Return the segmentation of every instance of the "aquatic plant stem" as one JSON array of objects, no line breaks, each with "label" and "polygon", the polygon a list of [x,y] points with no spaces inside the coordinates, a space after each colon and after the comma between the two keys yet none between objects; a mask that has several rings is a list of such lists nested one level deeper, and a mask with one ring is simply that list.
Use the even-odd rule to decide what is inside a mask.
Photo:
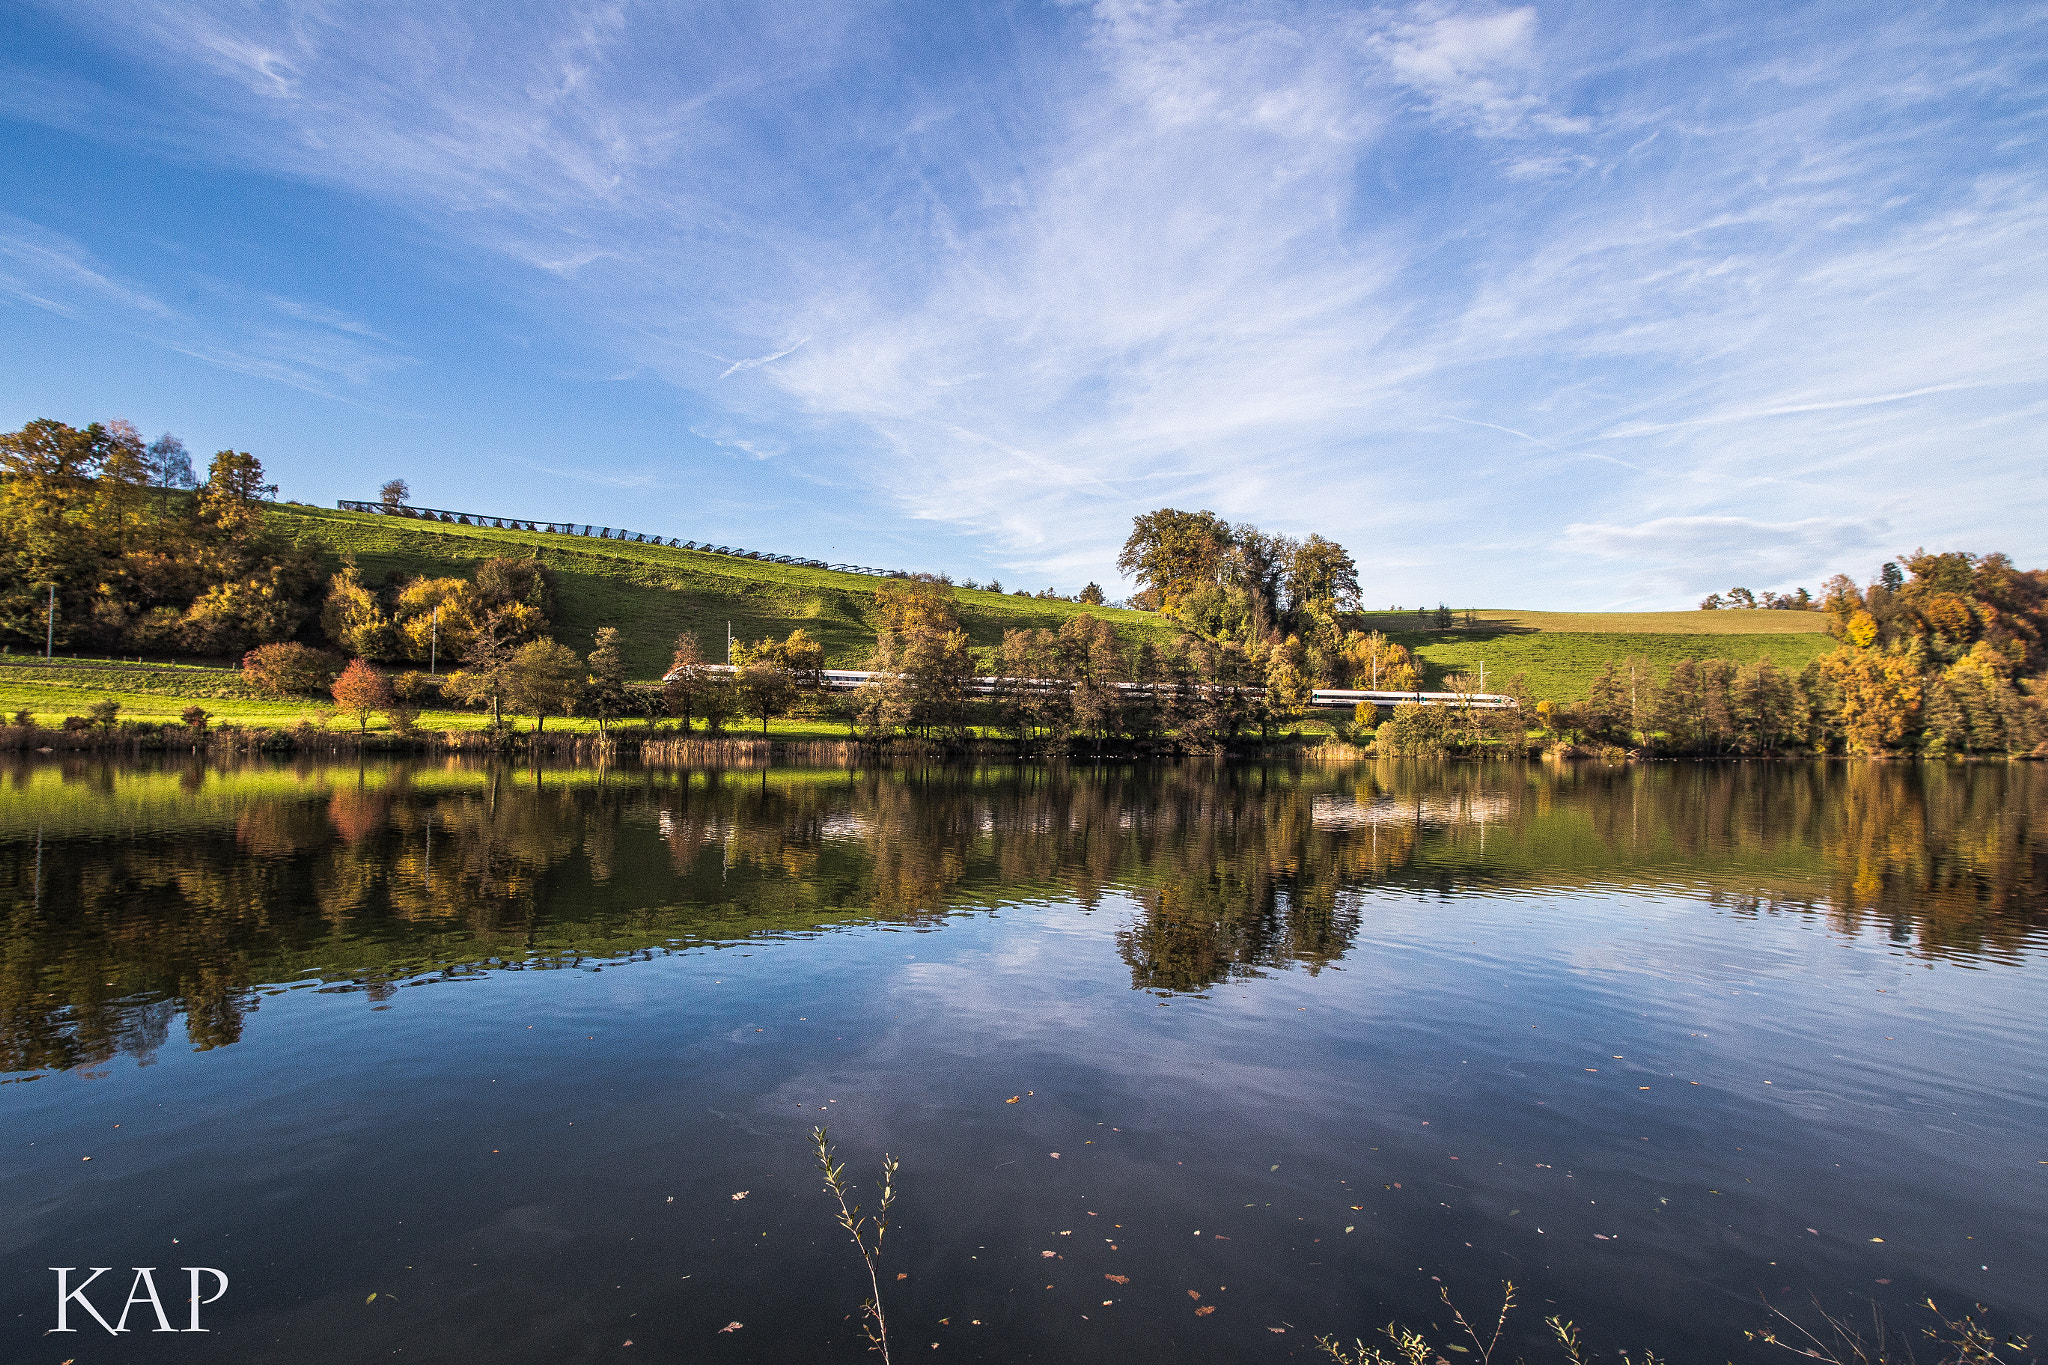
[{"label": "aquatic plant stem", "polygon": [[839,1206],[838,1224],[849,1233],[870,1275],[871,1297],[864,1302],[862,1328],[873,1348],[882,1354],[884,1365],[889,1365],[890,1356],[885,1313],[882,1304],[878,1265],[882,1242],[889,1226],[888,1216],[895,1196],[895,1177],[899,1162],[885,1152],[882,1160],[882,1196],[873,1223],[872,1243],[864,1233],[869,1224],[859,1205],[849,1203],[850,1186],[844,1180],[844,1163],[834,1161],[825,1126],[812,1129],[812,1139],[827,1192],[833,1195]]}]

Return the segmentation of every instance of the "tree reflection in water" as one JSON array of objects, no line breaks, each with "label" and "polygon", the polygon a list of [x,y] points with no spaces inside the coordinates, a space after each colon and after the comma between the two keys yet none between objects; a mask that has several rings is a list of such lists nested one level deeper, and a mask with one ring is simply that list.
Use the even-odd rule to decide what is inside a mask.
[{"label": "tree reflection in water", "polygon": [[265,993],[291,984],[388,996],[403,980],[576,965],[767,935],[877,922],[917,924],[1021,902],[1061,902],[1128,915],[1115,943],[1138,989],[1184,993],[1290,966],[1314,971],[1345,956],[1379,896],[1633,890],[1699,896],[1746,914],[1816,914],[1845,934],[1872,928],[1929,957],[2012,957],[2041,926],[2048,884],[2044,775],[2038,765],[1897,765],[1840,762],[1589,766],[1398,763],[1296,768],[1205,763],[734,772],[432,764],[175,767],[72,761],[7,768],[0,784],[0,1066],[11,1073],[90,1066],[124,1053],[147,1065],[178,1019],[196,1049],[234,1043]]}]

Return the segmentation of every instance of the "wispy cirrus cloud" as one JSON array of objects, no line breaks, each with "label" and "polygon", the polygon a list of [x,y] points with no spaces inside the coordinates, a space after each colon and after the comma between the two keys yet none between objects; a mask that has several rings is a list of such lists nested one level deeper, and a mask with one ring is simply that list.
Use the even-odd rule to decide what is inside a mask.
[{"label": "wispy cirrus cloud", "polygon": [[[993,537],[1005,576],[1099,577],[1133,512],[1176,502],[1345,539],[1394,598],[1495,594],[1504,555],[1518,587],[1555,606],[1612,601],[1614,553],[1661,565],[1628,588],[1644,604],[1689,599],[1688,576],[1745,554],[1787,573],[1871,549],[1880,533],[2042,554],[2045,505],[2024,415],[2048,398],[2037,319],[2048,312],[2048,179],[2041,171],[2041,11],[1783,6],[1730,25],[1692,5],[1417,3],[1366,9],[1312,0],[1099,0],[980,29],[975,14],[766,2],[667,11],[606,2],[506,19],[455,0],[363,12],[300,0],[254,10],[223,0],[137,0],[104,30],[143,61],[193,65],[180,90],[186,136],[241,161],[344,187],[500,258],[506,287],[712,414],[696,428],[873,498],[905,526],[940,524]],[[295,323],[374,353],[378,338],[299,316]]]},{"label": "wispy cirrus cloud", "polygon": [[[206,364],[331,396],[405,364],[407,359],[389,348],[373,329],[342,312],[272,294],[255,295],[215,279],[186,279],[185,292],[233,304],[220,313],[171,307],[137,282],[122,279],[77,241],[0,211],[0,292],[59,316],[140,336]],[[230,327],[221,326],[222,315],[234,320]]]},{"label": "wispy cirrus cloud", "polygon": [[1566,527],[1558,545],[1563,550],[1621,564],[1635,591],[1687,591],[1688,585],[1703,584],[1718,588],[1739,584],[1759,591],[1808,584],[1849,557],[1883,556],[1893,548],[1885,542],[1890,528],[1884,521],[1813,517],[1778,523],[1734,516],[1685,516],[1656,518],[1632,524],[1576,523]]}]

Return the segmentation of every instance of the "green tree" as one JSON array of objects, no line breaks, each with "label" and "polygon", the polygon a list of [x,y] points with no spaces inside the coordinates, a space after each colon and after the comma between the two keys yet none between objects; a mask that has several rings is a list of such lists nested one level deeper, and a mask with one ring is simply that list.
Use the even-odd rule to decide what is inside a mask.
[{"label": "green tree", "polygon": [[1106,599],[1104,591],[1098,583],[1091,581],[1082,589],[1078,599],[1081,603],[1091,605],[1103,605]]},{"label": "green tree", "polygon": [[1735,671],[1729,693],[1729,711],[1734,747],[1745,754],[1782,753],[1798,744],[1802,736],[1805,706],[1795,678],[1781,670],[1766,656]]},{"label": "green tree", "polygon": [[519,646],[511,655],[505,689],[506,701],[514,710],[534,715],[536,734],[543,732],[546,717],[553,712],[569,713],[581,691],[583,669],[574,652],[553,640],[537,640]]},{"label": "green tree", "polygon": [[1209,510],[1190,513],[1168,507],[1134,518],[1133,527],[1116,562],[1120,572],[1158,594],[1160,610],[1172,610],[1184,596],[1206,586],[1221,586],[1225,557],[1233,545],[1231,527]]},{"label": "green tree", "polygon": [[1351,608],[1357,605],[1359,586],[1355,564],[1343,546],[1312,533],[1294,549],[1287,567],[1287,591],[1295,610],[1310,603],[1319,603],[1334,608]]},{"label": "green tree", "polygon": [[675,643],[670,669],[664,677],[663,697],[667,715],[682,719],[685,735],[690,731],[691,716],[698,711],[697,703],[706,681],[705,667],[698,642],[693,633],[680,634]]},{"label": "green tree", "polygon": [[492,713],[491,734],[502,734],[504,729],[501,709],[511,691],[515,647],[496,616],[487,615],[470,643],[463,668],[449,677],[445,685],[448,694],[474,705],[488,704]]},{"label": "green tree", "polygon": [[611,721],[628,711],[631,700],[626,684],[624,659],[620,646],[620,631],[611,627],[603,627],[596,632],[593,649],[587,659],[588,670],[583,696],[583,709],[598,720],[601,734],[608,734]]},{"label": "green tree", "polygon": [[741,714],[756,716],[761,720],[763,737],[767,738],[770,719],[787,711],[798,694],[794,676],[770,656],[746,662],[740,665],[734,679],[738,697],[738,709]]}]

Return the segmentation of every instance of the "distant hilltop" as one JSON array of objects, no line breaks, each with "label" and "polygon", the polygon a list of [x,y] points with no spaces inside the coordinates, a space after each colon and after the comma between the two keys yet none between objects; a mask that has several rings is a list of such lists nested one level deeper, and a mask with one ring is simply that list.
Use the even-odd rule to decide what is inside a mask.
[{"label": "distant hilltop", "polygon": [[338,510],[384,515],[449,524],[573,536],[669,547],[724,555],[763,562],[794,565],[881,577],[912,577],[908,572],[743,549],[587,524],[537,521],[414,506],[393,500],[369,501],[338,499]]}]

